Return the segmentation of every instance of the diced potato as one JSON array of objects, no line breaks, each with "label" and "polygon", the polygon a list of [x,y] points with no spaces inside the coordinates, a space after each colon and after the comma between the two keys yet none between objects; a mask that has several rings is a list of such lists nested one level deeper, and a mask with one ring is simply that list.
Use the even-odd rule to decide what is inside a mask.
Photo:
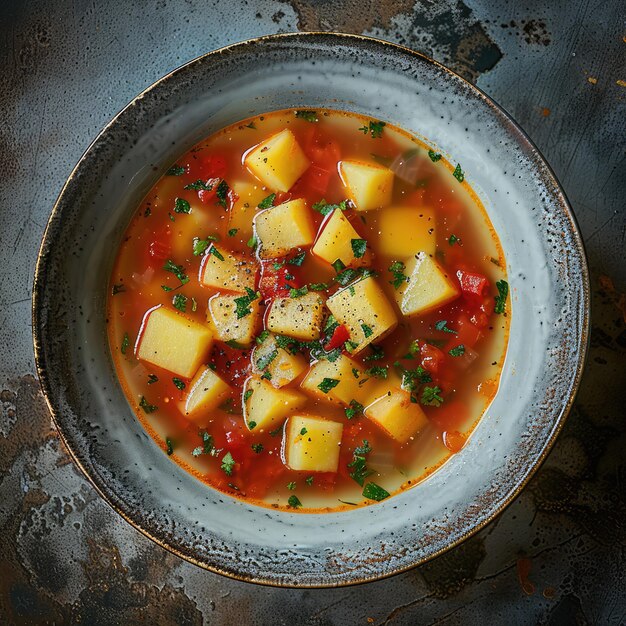
[{"label": "diced potato", "polygon": [[337,292],[327,300],[327,306],[337,321],[347,326],[350,333],[350,340],[358,345],[352,353],[357,353],[370,343],[381,339],[395,328],[397,324],[397,318],[394,310],[383,291],[374,278],[370,276],[361,280],[356,283]]},{"label": "diced potato", "polygon": [[230,210],[229,215],[228,230],[237,228],[236,239],[246,242],[251,238],[253,234],[252,221],[258,210],[258,204],[271,193],[258,183],[236,180],[231,183],[231,187],[238,197]]},{"label": "diced potato", "polygon": [[310,246],[313,242],[315,237],[315,231],[309,210],[304,199],[299,198],[259,212],[254,219],[255,229],[260,245],[259,254],[261,258],[273,258],[283,256],[293,248]]},{"label": "diced potato", "polygon": [[244,399],[243,408],[245,421],[249,430],[259,430],[271,428],[275,426],[292,411],[306,404],[306,396],[296,391],[285,389],[275,389],[268,381],[255,377],[247,378],[244,388]]},{"label": "diced potato", "polygon": [[208,420],[207,412],[210,412],[223,402],[231,394],[231,389],[228,384],[221,379],[212,369],[207,366],[201,366],[194,377],[188,385],[188,391],[186,395],[183,411],[187,417],[199,425],[204,426]]},{"label": "diced potato", "polygon": [[427,418],[419,404],[412,402],[408,392],[398,389],[388,391],[365,408],[364,415],[374,422],[391,437],[400,443],[405,443],[428,423]]},{"label": "diced potato", "polygon": [[250,302],[249,307],[251,312],[243,317],[237,319],[235,299],[241,296],[217,294],[209,299],[207,313],[207,317],[214,331],[215,338],[224,342],[233,341],[245,346],[249,345],[253,340],[260,321],[259,299]]},{"label": "diced potato", "polygon": [[444,305],[458,297],[459,291],[446,273],[433,258],[422,252],[412,257],[406,264],[405,273],[409,280],[401,285],[394,295],[403,314],[407,316],[421,314]]},{"label": "diced potato", "polygon": [[158,306],[147,311],[144,316],[135,349],[137,358],[167,370],[184,378],[191,378],[207,355],[213,343],[213,335],[210,328],[186,317],[173,310],[163,306]]},{"label": "diced potato", "polygon": [[309,166],[310,162],[300,147],[293,133],[288,129],[284,129],[256,146],[246,155],[244,163],[249,170],[265,185],[275,191],[287,192]]},{"label": "diced potato", "polygon": [[355,257],[354,251],[351,243],[353,239],[360,239],[360,236],[350,223],[341,209],[336,209],[325,221],[312,249],[313,253],[331,264],[338,259],[347,267],[359,267],[368,265],[372,255],[367,251],[359,258]]},{"label": "diced potato", "polygon": [[239,293],[244,293],[247,288],[254,290],[257,270],[256,265],[252,260],[228,251],[222,247],[211,244],[202,260],[200,271],[200,281],[205,286],[217,289],[222,289]]},{"label": "diced potato", "polygon": [[294,380],[306,370],[308,364],[302,356],[298,354],[294,355],[282,348],[278,347],[274,336],[270,334],[261,344],[255,347],[252,356],[253,371],[260,375],[268,371],[270,376],[269,382],[275,387],[279,388],[288,384]]},{"label": "diced potato", "polygon": [[401,207],[390,207],[383,209],[378,217],[378,251],[383,255],[397,259],[407,258],[423,251],[430,255],[434,255],[436,248],[435,214],[432,209],[420,207],[403,206]]},{"label": "diced potato", "polygon": [[[302,389],[317,397],[322,398],[348,406],[353,399],[362,405],[368,400],[372,379],[368,379],[360,365],[348,357],[342,355],[333,362],[326,360],[320,360],[313,364],[301,384]],[[326,392],[318,386],[323,385],[324,379],[336,380],[340,382]]]},{"label": "diced potato", "polygon": [[272,333],[287,335],[302,340],[314,340],[320,336],[324,313],[323,299],[316,293],[309,293],[297,298],[277,298],[272,301],[267,318],[267,327]]},{"label": "diced potato", "polygon": [[343,429],[343,424],[316,417],[304,416],[299,415],[289,418],[283,444],[284,461],[292,470],[314,472],[336,472],[338,467],[340,448]]},{"label": "diced potato", "polygon": [[391,200],[394,175],[392,171],[378,164],[359,161],[342,161],[338,164],[342,181],[347,190],[348,195],[359,211],[366,211],[387,206]]}]

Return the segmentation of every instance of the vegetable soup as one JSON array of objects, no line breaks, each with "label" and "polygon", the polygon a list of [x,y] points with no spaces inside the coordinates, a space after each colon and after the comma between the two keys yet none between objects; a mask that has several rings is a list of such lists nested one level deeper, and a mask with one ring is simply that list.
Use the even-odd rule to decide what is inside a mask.
[{"label": "vegetable soup", "polygon": [[419,482],[461,448],[496,393],[505,353],[508,329],[508,287],[502,248],[479,200],[465,180],[462,164],[452,163],[418,139],[388,123],[334,110],[284,110],[248,119],[224,129],[194,147],[167,170],[138,207],[124,237],[112,272],[108,300],[108,336],[117,374],[138,419],[171,459],[216,489],[257,504],[294,511],[329,511],[376,503]]}]

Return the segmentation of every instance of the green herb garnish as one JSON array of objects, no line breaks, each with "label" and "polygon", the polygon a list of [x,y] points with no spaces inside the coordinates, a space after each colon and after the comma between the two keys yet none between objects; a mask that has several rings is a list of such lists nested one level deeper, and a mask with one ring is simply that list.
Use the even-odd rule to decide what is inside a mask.
[{"label": "green herb garnish", "polygon": [[382,136],[383,130],[387,123],[380,121],[376,121],[370,120],[367,126],[360,127],[358,130],[362,131],[366,136],[369,132],[372,138],[381,138]]},{"label": "green herb garnish", "polygon": [[295,112],[295,116],[304,120],[308,122],[319,122],[317,112],[313,110],[298,110]]},{"label": "green herb garnish", "polygon": [[408,278],[404,273],[406,268],[405,264],[401,261],[393,261],[387,270],[392,273],[393,277],[393,281],[388,281],[393,285],[395,289],[398,289],[404,282],[408,282]]},{"label": "green herb garnish", "polygon": [[460,242],[461,241],[460,238],[459,238],[453,234],[452,233],[448,239],[448,242],[451,247],[452,246],[456,243]]},{"label": "green herb garnish", "polygon": [[325,216],[329,214],[333,211],[337,209],[344,211],[348,208],[346,199],[337,204],[328,204],[324,198],[318,202],[313,204],[311,208]]},{"label": "green herb garnish", "polygon": [[149,403],[143,395],[140,400],[139,405],[143,410],[146,414],[148,414],[152,413],[158,409],[159,408],[155,405]]},{"label": "green herb garnish", "polygon": [[230,237],[234,237],[237,233],[239,229],[237,228],[232,228],[228,230],[227,235]]},{"label": "green herb garnish", "polygon": [[460,164],[457,163],[456,167],[453,173],[453,175],[461,184],[464,180],[464,173],[462,169],[461,168]]},{"label": "green herb garnish", "polygon": [[438,386],[431,387],[429,386],[425,386],[422,391],[422,395],[420,401],[423,405],[439,407],[443,403],[444,399],[440,396],[441,390]]},{"label": "green herb garnish", "polygon": [[356,258],[361,258],[365,255],[367,248],[367,244],[366,240],[362,239],[351,239],[351,245],[353,253]]},{"label": "green herb garnish", "polygon": [[130,344],[130,341],[129,336],[127,332],[125,332],[121,343],[121,347],[120,349],[122,354],[125,355],[128,348]]},{"label": "green herb garnish", "polygon": [[386,379],[388,376],[388,366],[374,366],[365,370],[365,374],[369,376],[379,378]]},{"label": "green herb garnish", "polygon": [[176,294],[172,301],[174,307],[182,312],[186,312],[187,297],[182,294]]},{"label": "green herb garnish", "polygon": [[250,389],[246,390],[243,396],[243,401],[246,402],[250,399],[249,398],[253,395],[254,390]]},{"label": "green herb garnish", "polygon": [[354,399],[350,401],[349,406],[345,410],[345,414],[348,419],[352,419],[357,416],[362,415],[364,410],[364,406],[355,400]]},{"label": "green herb garnish", "polygon": [[383,488],[376,484],[370,481],[364,488],[362,494],[365,498],[376,501],[381,501],[389,497],[390,493]]},{"label": "green herb garnish", "polygon": [[255,443],[251,445],[252,450],[256,453],[258,454],[262,452],[264,448],[262,443]]},{"label": "green herb garnish", "polygon": [[324,393],[328,393],[332,389],[336,387],[340,382],[338,379],[334,379],[325,377],[322,381],[317,387]]},{"label": "green herb garnish", "polygon": [[436,162],[440,160],[442,157],[442,155],[432,150],[428,150],[428,155],[432,162]]},{"label": "green herb garnish", "polygon": [[504,280],[500,280],[496,282],[496,286],[498,290],[498,294],[495,298],[495,305],[494,309],[495,313],[500,314],[504,314],[505,310],[506,302],[509,290],[509,284]]},{"label": "green herb garnish", "polygon": [[221,461],[221,468],[225,473],[226,475],[231,476],[236,462],[233,458],[230,452],[227,452],[224,456]]},{"label": "green herb garnish", "polygon": [[168,456],[172,455],[174,450],[173,449],[173,445],[172,441],[170,437],[166,437],[165,441],[166,443],[166,452]]},{"label": "green herb garnish", "polygon": [[216,190],[216,196],[218,199],[218,204],[225,208],[227,205],[227,198],[229,191],[229,187],[226,181],[222,179],[219,184]]},{"label": "green herb garnish", "polygon": [[298,508],[302,507],[302,503],[300,501],[295,495],[291,495],[288,499],[288,505],[293,508]]},{"label": "green herb garnish", "polygon": [[182,390],[186,389],[186,383],[179,378],[175,377],[172,380],[177,389]]},{"label": "green herb garnish", "polygon": [[260,296],[259,292],[255,292],[247,286],[246,291],[247,295],[239,297],[234,299],[236,306],[236,315],[237,319],[240,319],[251,313],[251,309],[250,306],[253,301],[258,299]]},{"label": "green herb garnish", "polygon": [[365,455],[372,451],[367,440],[363,440],[363,446],[360,446],[355,449],[353,455],[353,460],[348,464],[348,468],[352,468],[352,472],[349,474],[351,478],[361,486],[363,486],[365,479],[369,476],[375,473],[375,471],[367,468]]},{"label": "green herb garnish", "polygon": [[258,369],[262,371],[265,370],[278,355],[278,349],[274,349],[273,351],[257,359],[256,364]]},{"label": "green herb garnish", "polygon": [[189,282],[189,277],[185,274],[184,269],[182,265],[176,265],[172,260],[167,260],[163,267],[164,270],[174,274],[179,280],[183,285]]},{"label": "green herb garnish", "polygon": [[296,482],[292,481],[287,484],[287,489],[291,490],[295,490],[296,488]]},{"label": "green herb garnish", "polygon": [[465,352],[465,348],[463,344],[461,344],[449,350],[449,354],[454,357],[462,356]]},{"label": "green herb garnish", "polygon": [[306,256],[306,251],[302,251],[299,253],[291,259],[287,261],[288,264],[296,266],[301,266]]},{"label": "green herb garnish", "polygon": [[297,289],[293,288],[290,289],[290,297],[293,298],[299,298],[307,294],[308,292],[308,287],[309,286],[305,285],[302,287]]},{"label": "green herb garnish", "polygon": [[364,323],[360,323],[361,327],[363,331],[365,338],[369,338],[373,333],[373,332],[372,328]]},{"label": "green herb garnish", "polygon": [[435,323],[435,326],[436,330],[448,333],[454,334],[458,334],[458,332],[454,330],[447,327],[447,320],[440,320]]},{"label": "green herb garnish", "polygon": [[181,213],[188,214],[191,212],[191,208],[190,203],[186,200],[182,198],[176,197],[175,202],[174,211],[177,213]]},{"label": "green herb garnish", "polygon": [[258,207],[260,209],[266,209],[272,207],[275,199],[276,197],[276,193],[272,193],[259,202]]},{"label": "green herb garnish", "polygon": [[148,383],[149,385],[153,384],[159,380],[157,376],[153,374],[149,374],[148,377]]},{"label": "green herb garnish", "polygon": [[167,170],[166,175],[171,176],[180,176],[184,174],[186,170],[185,171],[185,167],[177,165],[173,166]]}]

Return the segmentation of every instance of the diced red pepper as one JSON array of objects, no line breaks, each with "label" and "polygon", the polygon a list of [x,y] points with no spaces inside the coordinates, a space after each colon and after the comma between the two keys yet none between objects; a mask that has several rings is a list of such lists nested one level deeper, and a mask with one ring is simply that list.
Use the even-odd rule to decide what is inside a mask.
[{"label": "diced red pepper", "polygon": [[489,293],[489,281],[484,275],[477,273],[459,269],[456,274],[464,297],[472,304],[477,305],[481,305],[483,298]]},{"label": "diced red pepper", "polygon": [[323,348],[327,351],[330,351],[336,348],[342,347],[346,341],[350,338],[350,334],[348,328],[344,325],[340,325],[335,328],[330,339]]}]

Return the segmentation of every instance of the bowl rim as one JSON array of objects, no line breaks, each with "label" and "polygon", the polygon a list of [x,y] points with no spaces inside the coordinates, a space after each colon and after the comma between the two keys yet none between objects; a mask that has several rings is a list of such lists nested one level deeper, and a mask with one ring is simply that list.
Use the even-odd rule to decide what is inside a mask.
[{"label": "bowl rim", "polygon": [[[383,580],[410,570],[439,556],[470,538],[494,520],[516,499],[545,461],[563,427],[575,401],[588,357],[591,309],[589,269],[585,247],[578,223],[568,199],[553,170],[537,146],[506,109],[496,102],[480,88],[453,70],[426,55],[407,46],[370,36],[329,31],[309,31],[271,34],[254,37],[226,45],[193,58],[157,79],[125,104],[97,134],[84,151],[66,179],[55,201],[44,230],[37,256],[33,281],[31,307],[32,333],[36,372],[45,401],[58,434],[71,459],[103,500],[134,528],[158,545],[182,559],[209,571],[240,581],[281,588],[310,588],[315,589],[345,587]],[[49,236],[54,221],[61,209],[62,199],[68,187],[79,172],[88,154],[113,125],[136,103],[160,84],[190,66],[213,57],[253,45],[284,40],[314,40],[319,38],[330,40],[335,39],[344,44],[358,41],[397,51],[431,65],[460,81],[489,107],[499,113],[519,134],[518,141],[525,142],[533,155],[546,169],[543,178],[549,182],[560,201],[559,207],[571,224],[571,232],[581,269],[580,276],[582,303],[582,338],[576,356],[575,370],[568,396],[540,453],[529,466],[523,477],[494,508],[487,516],[453,541],[408,565],[397,567],[390,571],[337,582],[298,584],[256,575],[246,575],[227,570],[201,560],[174,547],[158,537],[109,498],[105,482],[92,475],[81,461],[80,456],[64,433],[59,415],[51,400],[53,392],[47,372],[47,365],[41,339],[44,331],[40,314],[46,275],[46,265],[51,247]]]}]

